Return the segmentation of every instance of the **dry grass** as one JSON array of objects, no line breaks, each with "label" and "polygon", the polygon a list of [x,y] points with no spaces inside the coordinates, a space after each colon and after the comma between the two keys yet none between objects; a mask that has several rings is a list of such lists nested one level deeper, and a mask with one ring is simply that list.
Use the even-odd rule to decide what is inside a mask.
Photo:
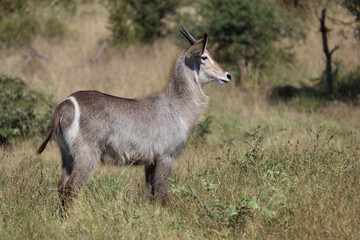
[{"label": "dry grass", "polygon": [[[300,111],[283,103],[269,103],[261,90],[242,91],[231,84],[221,87],[212,84],[204,89],[212,99],[206,115],[212,116],[211,133],[202,139],[192,135],[184,153],[176,162],[171,177],[171,193],[169,207],[163,207],[145,198],[143,167],[124,168],[107,166],[97,168],[91,180],[69,211],[67,219],[60,218],[56,185],[60,175],[60,154],[53,140],[41,157],[34,157],[33,153],[42,139],[38,137],[17,142],[9,149],[2,149],[3,155],[0,159],[0,232],[3,239],[47,239],[51,238],[102,239],[116,238],[137,239],[209,239],[228,238],[241,239],[323,238],[359,239],[359,185],[360,181],[359,150],[360,111],[357,106],[336,101],[314,111]],[[179,50],[171,40],[156,43],[152,46],[134,46],[121,50],[108,46],[99,60],[91,63],[101,44],[110,34],[106,27],[106,11],[100,4],[80,5],[77,15],[65,20],[70,32],[65,39],[48,40],[41,38],[34,39],[34,47],[50,56],[53,61],[47,62],[41,59],[35,59],[25,66],[23,55],[24,49],[11,49],[4,51],[4,57],[0,58],[0,72],[21,77],[33,88],[53,93],[55,101],[59,101],[74,91],[82,89],[93,89],[124,97],[135,97],[159,91],[165,84],[173,60]],[[316,76],[321,73],[323,66],[320,37],[315,24],[310,30],[306,43],[296,47],[297,67],[288,78],[300,82],[304,78]],[[353,42],[334,37],[330,44],[342,43],[339,51],[334,54],[350,69],[359,64],[359,46]]]},{"label": "dry grass", "polygon": [[25,65],[24,56],[27,52],[27,48],[16,51],[12,49],[4,53],[7,57],[0,60],[1,65],[0,71],[23,78],[31,87],[44,89],[53,88],[55,101],[59,101],[76,90],[83,89],[93,89],[127,97],[134,97],[148,94],[161,89],[165,83],[168,75],[172,60],[176,56],[178,49],[170,42],[158,43],[153,46],[138,47],[132,46],[127,49],[121,50],[107,47],[98,61],[94,61],[103,41],[111,35],[107,28],[107,13],[102,5],[93,5],[90,11],[85,4],[85,9],[80,8],[77,15],[65,21],[71,34],[68,38],[61,40],[56,39],[51,41],[39,37],[32,43],[35,48],[53,59],[49,63],[41,59],[35,59]]}]

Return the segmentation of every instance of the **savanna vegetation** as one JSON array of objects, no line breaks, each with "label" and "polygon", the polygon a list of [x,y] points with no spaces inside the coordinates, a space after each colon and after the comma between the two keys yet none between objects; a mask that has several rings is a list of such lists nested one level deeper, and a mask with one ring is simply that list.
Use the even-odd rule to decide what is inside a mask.
[{"label": "savanna vegetation", "polygon": [[[248,0],[174,1],[89,0],[47,1],[0,0],[0,239],[7,239],[245,239],[360,239],[360,148],[360,77],[359,0],[268,0],[252,1]],[[205,32],[209,34],[209,49],[215,59],[231,71],[234,81],[224,86],[208,85],[204,90],[211,98],[208,109],[190,137],[184,152],[176,162],[170,178],[170,200],[167,207],[146,198],[143,167],[100,166],[65,214],[61,214],[57,188],[61,172],[60,152],[53,140],[40,157],[33,155],[48,131],[51,113],[55,104],[77,90],[94,89],[114,95],[131,98],[158,92],[165,86],[172,63],[178,52],[189,45],[177,30],[184,24],[196,38]],[[327,91],[325,57],[319,19],[324,8],[326,12],[327,41],[331,57],[333,93]]]}]

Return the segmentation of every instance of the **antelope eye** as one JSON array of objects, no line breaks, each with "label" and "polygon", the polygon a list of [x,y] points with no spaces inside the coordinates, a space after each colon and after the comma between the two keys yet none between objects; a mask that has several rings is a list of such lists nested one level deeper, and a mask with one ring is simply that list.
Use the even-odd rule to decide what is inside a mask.
[{"label": "antelope eye", "polygon": [[202,56],[201,58],[202,60],[206,60],[207,58],[207,56]]}]

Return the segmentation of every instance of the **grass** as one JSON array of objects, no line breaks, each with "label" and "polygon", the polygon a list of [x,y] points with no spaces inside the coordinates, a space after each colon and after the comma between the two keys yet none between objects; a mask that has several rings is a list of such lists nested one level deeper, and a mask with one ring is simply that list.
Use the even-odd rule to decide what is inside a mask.
[{"label": "grass", "polygon": [[35,146],[31,142],[20,143],[22,150],[15,145],[16,152],[7,152],[1,161],[0,176],[1,188],[1,222],[0,227],[3,239],[24,238],[97,238],[217,238],[221,237],[238,238],[268,238],[272,239],[285,238],[346,238],[355,239],[359,237],[359,220],[357,216],[360,192],[358,188],[360,172],[359,160],[359,136],[355,133],[348,133],[341,147],[337,147],[340,136],[333,136],[334,131],[321,129],[317,130],[308,129],[301,139],[293,139],[279,147],[265,148],[267,140],[272,134],[271,127],[259,127],[243,133],[243,143],[191,144],[181,158],[177,161],[170,180],[171,187],[170,204],[166,207],[151,202],[145,197],[143,175],[143,169],[139,167],[121,168],[107,166],[99,168],[68,212],[68,217],[63,219],[59,213],[56,187],[60,172],[60,165],[55,144],[51,144],[44,157],[36,158],[30,155]]},{"label": "grass", "polygon": [[[51,142],[40,158],[33,155],[44,136],[18,140],[10,147],[0,148],[0,227],[1,239],[204,239],[230,238],[235,239],[360,239],[359,201],[360,167],[359,163],[360,123],[359,106],[348,102],[335,101],[318,104],[317,100],[310,100],[302,105],[293,100],[290,104],[286,101],[269,101],[263,89],[256,87],[238,90],[232,83],[221,87],[214,84],[205,87],[205,91],[211,98],[211,102],[199,128],[190,137],[184,153],[175,163],[170,182],[170,204],[165,207],[146,198],[143,167],[125,167],[103,166],[97,168],[93,176],[69,210],[66,219],[60,216],[57,189],[61,167],[60,156],[55,141]],[[49,62],[34,58],[29,64],[24,64],[23,49],[5,49],[0,60],[0,72],[21,77],[34,89],[53,93],[55,102],[60,101],[72,92],[81,89],[95,89],[123,97],[136,97],[159,91],[165,84],[172,61],[179,50],[170,39],[150,46],[136,46],[121,50],[108,46],[98,61],[92,61],[102,42],[110,34],[106,28],[106,10],[96,2],[80,5],[76,14],[64,21],[69,33],[60,40],[48,40],[38,36],[32,45],[52,58]],[[311,46],[320,51],[314,23],[307,44],[297,47],[297,68],[264,77],[259,74],[260,82],[289,83],[293,80],[298,87],[312,73],[322,73],[322,55],[311,52]],[[360,63],[353,46],[344,47],[334,54],[346,62],[348,57],[353,65]],[[275,79],[284,76],[287,80]]]}]

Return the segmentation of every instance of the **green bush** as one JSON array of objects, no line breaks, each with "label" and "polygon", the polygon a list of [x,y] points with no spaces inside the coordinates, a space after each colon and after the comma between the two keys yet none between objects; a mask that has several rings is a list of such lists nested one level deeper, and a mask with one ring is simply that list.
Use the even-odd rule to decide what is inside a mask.
[{"label": "green bush", "polygon": [[167,1],[157,0],[153,0],[149,1],[145,0],[109,0],[109,27],[112,32],[114,42],[121,44],[126,44],[136,42],[152,42],[157,38],[166,34],[166,24],[164,23],[164,19],[167,15],[175,13],[175,10],[178,5],[178,1],[174,0]]},{"label": "green bush", "polygon": [[54,103],[43,95],[27,89],[27,87],[21,79],[9,77],[0,73],[0,144],[10,144],[12,139],[18,136],[25,137],[45,130],[44,127],[48,125]]}]

